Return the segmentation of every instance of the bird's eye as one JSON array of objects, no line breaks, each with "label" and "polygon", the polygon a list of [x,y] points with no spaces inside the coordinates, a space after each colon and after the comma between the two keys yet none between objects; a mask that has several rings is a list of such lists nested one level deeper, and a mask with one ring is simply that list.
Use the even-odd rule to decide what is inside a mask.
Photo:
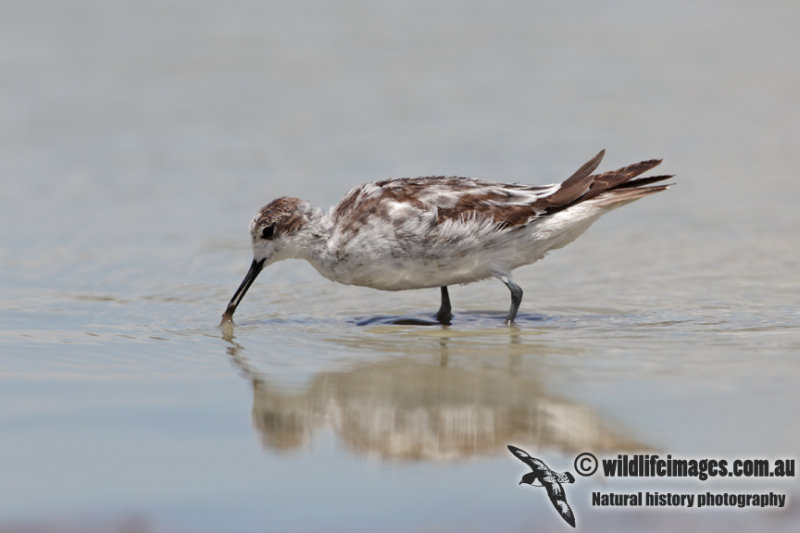
[{"label": "bird's eye", "polygon": [[272,225],[266,227],[262,230],[262,234],[261,235],[263,239],[271,240],[273,238],[276,226],[276,224],[272,224]]}]

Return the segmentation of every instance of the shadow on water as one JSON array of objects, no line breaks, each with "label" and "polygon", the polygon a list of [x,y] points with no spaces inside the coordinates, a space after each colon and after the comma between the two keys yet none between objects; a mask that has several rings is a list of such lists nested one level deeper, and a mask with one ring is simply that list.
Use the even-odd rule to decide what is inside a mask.
[{"label": "shadow on water", "polygon": [[[644,312],[633,312],[612,308],[569,307],[558,309],[556,313],[531,313],[519,312],[511,327],[505,324],[505,311],[477,310],[459,311],[453,318],[450,324],[443,324],[436,319],[434,313],[421,313],[406,315],[342,316],[331,316],[326,318],[275,314],[266,317],[237,319],[233,326],[247,327],[300,326],[328,325],[348,328],[353,325],[361,327],[372,326],[425,326],[452,327],[459,330],[490,328],[503,328],[510,330],[527,328],[552,327],[575,329],[600,327],[606,329],[610,327],[659,327],[690,324],[707,325],[690,313],[671,310]],[[225,328],[224,319],[220,326]]]},{"label": "shadow on water", "polygon": [[[361,326],[386,325],[433,326],[473,326],[471,327],[505,326],[505,313],[495,313],[483,311],[469,311],[458,313],[453,319],[451,324],[443,324],[429,315],[405,316],[398,317],[385,315],[363,318],[355,318],[349,322]],[[528,324],[539,324],[552,319],[552,317],[534,314],[519,313],[512,327],[517,327]]]},{"label": "shadow on water", "polygon": [[[439,354],[382,357],[378,360],[350,361],[341,368],[317,371],[301,386],[286,386],[279,378],[259,369],[261,361],[243,356],[244,347],[226,334],[228,356],[253,389],[252,419],[263,446],[272,451],[297,450],[309,445],[315,433],[329,429],[350,451],[387,460],[426,461],[446,461],[506,453],[505,446],[510,442],[557,450],[564,453],[592,450],[597,452],[647,450],[651,449],[613,422],[605,419],[593,408],[560,395],[545,369],[535,372],[520,371],[522,360],[516,347],[498,358],[494,353],[492,365],[469,363],[450,351],[449,345],[457,339],[446,335],[439,338]],[[378,334],[379,339],[341,339],[342,343],[377,344],[378,349],[385,342],[399,342],[397,337],[389,340]],[[513,334],[508,337],[511,345],[518,344],[519,336]],[[547,350],[540,345],[532,344],[527,350]]]},{"label": "shadow on water", "polygon": [[[360,326],[380,326],[393,325],[408,326],[469,327],[473,328],[494,327],[509,327],[505,322],[505,314],[501,312],[481,311],[465,311],[456,315],[450,324],[443,324],[429,314],[407,315],[402,316],[392,315],[380,315],[368,317],[354,317],[341,320],[329,319],[329,320],[294,318],[279,316],[262,319],[237,320],[233,325],[245,327],[261,325],[266,326],[303,325],[326,323],[336,323]],[[528,325],[534,326],[552,323],[559,320],[560,316],[528,313],[519,313],[510,328],[520,327]],[[223,328],[227,327],[230,323],[223,320],[219,325]]]}]

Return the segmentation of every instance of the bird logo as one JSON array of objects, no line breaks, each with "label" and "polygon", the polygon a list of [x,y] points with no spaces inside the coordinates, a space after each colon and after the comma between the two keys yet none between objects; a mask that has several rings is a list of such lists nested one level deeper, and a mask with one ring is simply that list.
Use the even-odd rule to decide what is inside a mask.
[{"label": "bird logo", "polygon": [[541,486],[545,488],[549,498],[555,508],[566,522],[574,528],[576,524],[574,513],[567,502],[565,492],[562,483],[572,483],[576,480],[570,472],[558,473],[553,471],[540,459],[533,457],[525,451],[509,444],[508,448],[511,453],[530,467],[532,471],[523,475],[519,484],[528,484],[532,486]]}]

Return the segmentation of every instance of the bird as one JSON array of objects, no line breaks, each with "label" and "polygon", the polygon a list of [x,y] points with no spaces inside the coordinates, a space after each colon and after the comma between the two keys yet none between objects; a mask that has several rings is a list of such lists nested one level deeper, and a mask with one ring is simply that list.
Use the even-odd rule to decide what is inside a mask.
[{"label": "bird", "polygon": [[[570,472],[557,473],[552,470],[541,460],[530,455],[526,451],[511,445],[506,445],[512,454],[529,466],[532,471],[523,475],[519,484],[528,484],[532,486],[541,486],[545,488],[553,505],[565,521],[573,527],[576,526],[574,513],[566,500],[566,496],[562,483],[572,483],[576,480]],[[536,481],[540,485],[535,485]]]},{"label": "bird", "polygon": [[659,164],[661,159],[646,160],[612,171],[594,174],[605,154],[603,150],[560,184],[534,186],[516,183],[503,183],[463,177],[434,176],[383,180],[354,187],[327,213],[300,198],[280,197],[262,207],[250,222],[253,258],[249,269],[222,316],[222,324],[229,322],[248,289],[265,267],[278,261],[293,258],[306,260],[324,277],[335,282],[389,291],[439,287],[441,299],[436,322],[450,326],[453,317],[448,285],[469,283],[493,277],[505,284],[512,296],[504,324],[514,325],[524,290],[512,280],[512,270],[539,260],[551,251],[565,246],[579,236],[602,214],[640,198],[667,189],[671,184],[653,184],[674,177],[670,175],[638,177]]}]

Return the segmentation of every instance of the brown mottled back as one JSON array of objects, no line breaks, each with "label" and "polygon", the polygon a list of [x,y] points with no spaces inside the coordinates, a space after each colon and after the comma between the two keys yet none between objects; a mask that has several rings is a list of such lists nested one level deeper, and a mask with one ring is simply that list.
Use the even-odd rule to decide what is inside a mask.
[{"label": "brown mottled back", "polygon": [[[358,227],[368,225],[372,217],[388,219],[390,206],[396,202],[404,203],[422,211],[435,211],[437,225],[449,220],[456,221],[474,217],[492,220],[502,227],[512,228],[521,227],[538,217],[554,213],[603,194],[611,194],[620,189],[620,201],[635,197],[629,190],[672,177],[658,176],[633,180],[636,176],[658,165],[662,160],[644,161],[602,174],[592,174],[605,154],[601,151],[556,188],[552,186],[533,186],[497,183],[461,177],[435,177],[405,178],[381,181],[355,188],[349,192],[333,211],[334,223],[341,223],[345,232],[357,231]],[[640,195],[663,190],[662,187],[648,187]],[[614,203],[614,197],[608,197],[608,203]],[[622,195],[622,189],[629,191]]]}]

